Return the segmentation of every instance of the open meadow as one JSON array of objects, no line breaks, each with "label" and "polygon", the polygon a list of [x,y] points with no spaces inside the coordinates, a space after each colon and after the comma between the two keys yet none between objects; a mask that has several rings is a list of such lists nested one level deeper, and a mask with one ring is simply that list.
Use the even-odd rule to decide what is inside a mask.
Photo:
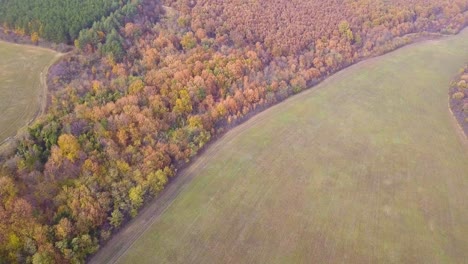
[{"label": "open meadow", "polygon": [[448,86],[451,79],[468,58],[468,29],[456,36],[410,45],[389,54],[360,63],[338,73],[316,87],[262,113],[229,132],[212,145],[133,221],[119,233],[92,259],[92,263],[235,263],[462,263],[468,259],[468,153],[460,138],[448,109]]},{"label": "open meadow", "polygon": [[0,134],[0,142],[11,136],[14,136],[17,130],[30,122],[41,110],[44,103],[46,90],[44,81],[48,66],[53,62],[58,55],[56,52],[38,47],[19,45],[0,41]]}]

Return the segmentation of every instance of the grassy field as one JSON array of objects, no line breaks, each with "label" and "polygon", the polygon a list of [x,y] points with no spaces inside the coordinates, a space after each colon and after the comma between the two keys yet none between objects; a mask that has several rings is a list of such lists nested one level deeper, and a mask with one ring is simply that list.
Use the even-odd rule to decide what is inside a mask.
[{"label": "grassy field", "polygon": [[386,55],[357,64],[335,75],[318,86],[264,112],[231,131],[211,146],[186,170],[135,220],[118,234],[92,259],[92,263],[400,263],[464,263],[468,258],[468,151],[462,143],[448,109],[448,87],[450,80],[468,59],[468,30],[457,36],[408,46]]},{"label": "grassy field", "polygon": [[44,80],[47,68],[59,54],[53,51],[37,47],[13,44],[0,41],[0,134],[0,142],[11,136],[14,136],[17,130],[25,125],[34,118],[41,109],[45,96],[45,87]]}]

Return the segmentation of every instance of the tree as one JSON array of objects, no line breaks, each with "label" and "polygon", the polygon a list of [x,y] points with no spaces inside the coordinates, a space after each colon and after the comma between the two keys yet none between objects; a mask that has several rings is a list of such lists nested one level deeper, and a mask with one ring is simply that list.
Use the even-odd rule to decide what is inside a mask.
[{"label": "tree", "polygon": [[35,264],[52,264],[55,262],[53,258],[49,252],[46,252],[42,251],[44,252],[39,252],[35,253],[32,259],[32,263]]},{"label": "tree", "polygon": [[105,44],[101,46],[101,52],[106,55],[111,56],[112,59],[118,62],[123,58],[124,52],[123,46],[122,44],[123,40],[121,36],[119,35],[115,29],[111,29],[113,30],[107,35]]},{"label": "tree", "polygon": [[76,237],[71,241],[71,245],[74,253],[73,260],[74,258],[75,262],[80,263],[84,262],[86,256],[95,252],[98,250],[99,246],[96,239],[92,239],[90,235],[89,234],[85,234],[78,237]]},{"label": "tree", "polygon": [[9,177],[5,176],[0,176],[0,201],[3,206],[10,204],[16,197],[18,190],[15,185],[13,180]]},{"label": "tree", "polygon": [[187,32],[182,38],[180,42],[184,50],[189,50],[195,47],[197,43],[196,39],[193,34],[193,32]]},{"label": "tree", "polygon": [[158,192],[162,190],[168,181],[168,178],[166,174],[163,170],[158,170],[155,172],[153,172],[148,175],[148,181],[151,193],[154,195],[158,193]]},{"label": "tree", "polygon": [[138,186],[132,187],[129,191],[129,197],[131,204],[131,209],[130,214],[133,216],[131,217],[135,217],[139,209],[143,203],[143,197],[144,193],[143,189],[140,185],[136,185]]},{"label": "tree", "polygon": [[31,40],[33,44],[38,44],[39,40],[39,36],[37,32],[33,32],[31,35]]},{"label": "tree", "polygon": [[62,134],[58,139],[58,145],[60,149],[61,153],[61,155],[71,161],[74,161],[78,156],[80,150],[80,146],[77,139],[72,135],[68,134]]},{"label": "tree", "polygon": [[65,217],[65,218],[60,219],[59,223],[55,226],[56,233],[55,231],[55,233],[58,238],[58,239],[62,240],[64,239],[68,239],[72,236],[74,231],[73,228],[72,224],[69,219]]},{"label": "tree", "polygon": [[174,107],[174,112],[177,114],[181,115],[191,113],[192,109],[192,105],[190,96],[187,90],[183,90],[179,91],[179,98],[176,99],[176,103]]},{"label": "tree", "polygon": [[111,217],[109,219],[111,225],[115,228],[121,227],[120,226],[123,220],[123,215],[119,209],[117,208],[111,213]]},{"label": "tree", "polygon": [[340,22],[338,26],[339,31],[341,34],[345,34],[349,29],[350,31],[350,26],[348,22],[344,20]]}]

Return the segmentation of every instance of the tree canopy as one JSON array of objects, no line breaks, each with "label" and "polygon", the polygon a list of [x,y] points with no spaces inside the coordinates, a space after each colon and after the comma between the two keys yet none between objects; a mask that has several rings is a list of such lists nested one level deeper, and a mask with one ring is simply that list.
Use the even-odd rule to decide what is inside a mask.
[{"label": "tree canopy", "polygon": [[0,3],[0,24],[5,27],[21,34],[33,35],[34,33],[43,38],[57,43],[64,42],[70,43],[77,38],[80,31],[84,28],[91,27],[94,22],[116,10],[129,1],[129,0],[122,1],[118,0],[102,0],[98,1],[92,0],[2,0]]}]

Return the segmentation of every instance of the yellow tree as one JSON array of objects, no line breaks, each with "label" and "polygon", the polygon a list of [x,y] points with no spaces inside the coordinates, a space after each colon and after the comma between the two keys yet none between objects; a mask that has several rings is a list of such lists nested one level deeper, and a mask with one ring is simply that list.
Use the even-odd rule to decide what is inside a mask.
[{"label": "yellow tree", "polygon": [[39,34],[37,32],[33,32],[31,35],[31,39],[32,43],[36,45],[37,43],[38,45],[39,39]]},{"label": "yellow tree", "polygon": [[65,157],[71,161],[74,161],[78,156],[80,150],[80,146],[78,140],[72,135],[68,134],[64,134],[59,137],[58,141],[58,145],[60,149],[60,151],[63,157]]},{"label": "yellow tree", "polygon": [[188,91],[184,89],[179,92],[179,97],[176,101],[176,103],[174,107],[174,112],[177,114],[187,114],[192,112],[192,104],[190,96],[188,92]]},{"label": "yellow tree", "polygon": [[138,186],[133,187],[129,190],[129,194],[128,196],[130,200],[131,204],[131,211],[130,213],[132,217],[135,217],[137,214],[138,210],[141,206],[143,203],[144,190],[143,189],[140,185],[136,185]]}]

